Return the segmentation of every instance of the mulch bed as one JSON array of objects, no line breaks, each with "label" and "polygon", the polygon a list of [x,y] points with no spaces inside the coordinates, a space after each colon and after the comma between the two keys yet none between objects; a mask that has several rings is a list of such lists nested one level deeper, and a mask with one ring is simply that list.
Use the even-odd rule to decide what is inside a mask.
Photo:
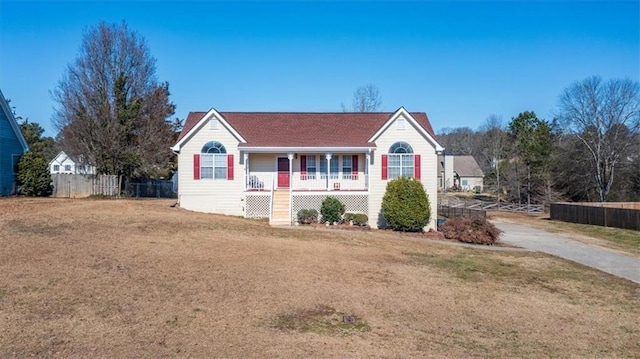
[{"label": "mulch bed", "polygon": [[360,226],[345,224],[341,224],[328,226],[322,223],[310,225],[314,227],[320,229],[345,230],[353,231],[368,232],[375,232],[387,234],[398,235],[415,238],[419,238],[435,240],[445,240],[444,234],[440,232],[433,231],[427,232],[400,232],[387,229],[373,229],[368,226]]}]

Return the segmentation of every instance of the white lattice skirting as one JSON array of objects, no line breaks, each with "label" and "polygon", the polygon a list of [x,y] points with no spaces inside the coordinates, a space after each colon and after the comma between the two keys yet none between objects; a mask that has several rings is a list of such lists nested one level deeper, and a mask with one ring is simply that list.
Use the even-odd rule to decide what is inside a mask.
[{"label": "white lattice skirting", "polygon": [[345,205],[345,212],[368,214],[368,195],[355,193],[356,194],[298,194],[294,193],[292,199],[292,223],[296,223],[298,210],[307,209],[314,209],[320,212],[322,201],[327,197],[335,197]]},{"label": "white lattice skirting", "polygon": [[270,218],[271,200],[271,192],[266,193],[248,194],[245,195],[245,218]]},{"label": "white lattice skirting", "polygon": [[[308,194],[310,193],[298,194],[294,193],[292,196],[292,223],[296,222],[298,210],[307,209],[314,209],[320,212],[322,201],[327,197],[334,197],[341,201],[345,206],[346,212],[368,214],[368,194]],[[264,193],[245,194],[245,218],[269,218],[271,207],[271,192],[262,192]]]}]

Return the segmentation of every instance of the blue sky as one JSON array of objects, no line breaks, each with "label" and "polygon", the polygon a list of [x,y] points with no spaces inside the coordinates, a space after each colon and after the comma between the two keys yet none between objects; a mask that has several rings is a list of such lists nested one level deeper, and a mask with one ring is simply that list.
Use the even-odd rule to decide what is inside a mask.
[{"label": "blue sky", "polygon": [[205,111],[213,107],[221,111],[341,111],[341,102],[349,106],[355,88],[369,83],[377,85],[382,96],[382,111],[394,111],[402,105],[410,111],[426,111],[435,130],[466,126],[477,129],[491,113],[501,116],[505,122],[524,110],[534,110],[541,118],[552,119],[559,93],[573,82],[594,75],[610,78],[624,77],[640,81],[640,1],[438,1],[386,2],[381,1],[323,2],[138,1],[132,2],[64,1],[0,1],[0,88],[21,116],[43,125],[48,136],[58,133],[50,121],[54,105],[50,92],[61,78],[65,68],[77,55],[84,29],[101,22],[125,22],[145,38],[151,53],[157,60],[157,79],[169,82],[177,117],[184,119],[189,111]]}]

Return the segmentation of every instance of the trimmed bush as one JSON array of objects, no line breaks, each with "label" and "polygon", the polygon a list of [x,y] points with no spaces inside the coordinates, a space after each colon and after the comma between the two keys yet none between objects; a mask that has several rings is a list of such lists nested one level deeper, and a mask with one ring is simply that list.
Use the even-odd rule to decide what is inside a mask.
[{"label": "trimmed bush", "polygon": [[396,231],[411,232],[422,232],[424,227],[428,225],[431,216],[429,200],[422,183],[413,179],[405,177],[400,177],[387,183],[386,191],[382,203],[382,214],[389,228]]},{"label": "trimmed bush", "polygon": [[366,214],[356,213],[345,213],[343,217],[343,221],[346,223],[351,223],[354,225],[359,226],[363,226],[367,225],[368,221],[368,217]]},{"label": "trimmed bush", "polygon": [[303,224],[310,224],[317,223],[318,221],[318,211],[314,209],[302,209],[297,213],[298,223]]},{"label": "trimmed bush", "polygon": [[322,203],[320,212],[322,216],[322,223],[340,223],[345,212],[345,205],[336,198],[332,197],[327,197]]},{"label": "trimmed bush", "polygon": [[366,214],[356,213],[358,214],[354,214],[352,220],[354,225],[361,226],[366,226],[368,223],[368,217]]},{"label": "trimmed bush", "polygon": [[492,245],[498,241],[501,231],[484,218],[450,218],[442,225],[441,230],[446,238],[456,240],[467,243]]},{"label": "trimmed bush", "polygon": [[17,178],[21,193],[27,196],[47,196],[51,195],[53,190],[51,176],[48,165],[48,161],[41,155],[32,152],[28,152],[21,157],[18,166],[18,173]]},{"label": "trimmed bush", "polygon": [[356,214],[348,212],[349,213],[345,213],[343,217],[343,221],[346,223],[349,223],[353,221]]}]

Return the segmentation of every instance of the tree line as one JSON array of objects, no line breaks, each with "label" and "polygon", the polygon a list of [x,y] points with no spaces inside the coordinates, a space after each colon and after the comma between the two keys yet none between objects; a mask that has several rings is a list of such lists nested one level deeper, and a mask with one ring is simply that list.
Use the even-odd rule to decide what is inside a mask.
[{"label": "tree line", "polygon": [[[484,170],[486,186],[506,200],[515,202],[544,203],[557,200],[590,201],[640,201],[640,92],[638,83],[627,79],[604,80],[594,76],[570,85],[559,97],[557,116],[549,121],[539,118],[533,111],[524,111],[505,124],[500,116],[491,115],[477,131],[466,127],[441,130],[438,139],[450,155],[473,155]],[[175,105],[170,100],[169,84],[157,80],[155,62],[143,37],[128,28],[127,23],[113,24],[101,23],[84,31],[79,52],[75,60],[68,65],[52,94],[55,103],[54,122],[59,131],[56,138],[42,137],[43,129],[36,123],[25,121],[21,126],[32,151],[21,162],[21,168],[36,168],[39,176],[48,176],[47,164],[60,149],[77,158],[81,156],[101,174],[118,175],[124,181],[144,177],[169,178],[176,169],[176,158],[170,150],[170,144],[175,143],[181,124],[179,119],[171,119],[175,112]],[[369,84],[355,89],[351,106],[341,105],[343,111],[370,112],[379,110],[382,100],[377,86]]]},{"label": "tree line", "polygon": [[568,200],[573,201],[640,201],[640,87],[638,83],[628,79],[616,79],[604,80],[596,75],[570,85],[560,94],[555,117],[550,120],[541,119],[533,111],[523,111],[505,124],[500,116],[490,115],[477,131],[467,127],[441,129],[438,139],[446,149],[446,153],[454,155],[472,155],[485,171],[485,187],[509,202],[546,204],[552,201]]}]

